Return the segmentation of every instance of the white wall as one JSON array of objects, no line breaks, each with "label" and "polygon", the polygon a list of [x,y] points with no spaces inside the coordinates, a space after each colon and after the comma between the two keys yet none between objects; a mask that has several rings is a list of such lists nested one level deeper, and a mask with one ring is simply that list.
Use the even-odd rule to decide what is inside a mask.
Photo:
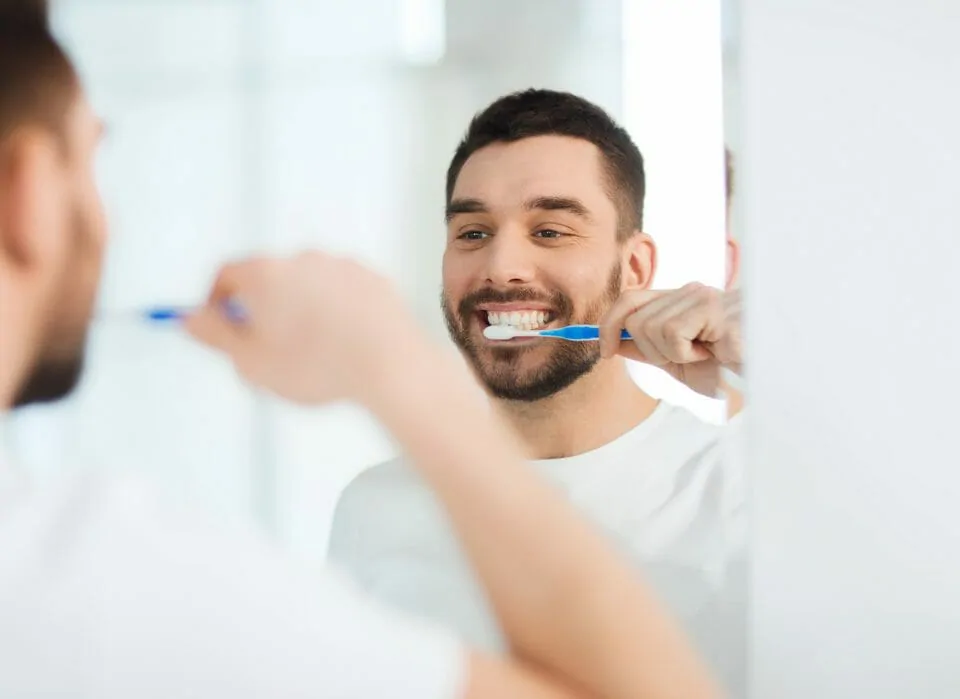
[{"label": "white wall", "polygon": [[960,189],[960,6],[949,0],[765,0],[740,0],[742,116],[741,189],[745,218],[750,461],[753,490],[752,697],[784,699],[905,699],[957,699],[960,691],[960,457],[957,446],[960,384],[957,272],[960,267]]}]

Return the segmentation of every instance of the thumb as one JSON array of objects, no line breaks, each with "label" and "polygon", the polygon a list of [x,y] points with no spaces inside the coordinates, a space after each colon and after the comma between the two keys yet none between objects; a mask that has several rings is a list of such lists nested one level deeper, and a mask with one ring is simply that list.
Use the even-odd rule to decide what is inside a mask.
[{"label": "thumb", "polygon": [[246,278],[251,276],[253,264],[249,263],[236,263],[222,268],[211,289],[206,304],[186,319],[184,326],[187,332],[195,339],[204,344],[234,356],[239,348],[239,344],[249,332],[249,328],[229,317],[228,307],[239,290],[243,288]]},{"label": "thumb", "polygon": [[213,304],[209,303],[185,319],[184,327],[188,334],[201,343],[210,347],[224,352],[232,356],[237,353],[245,335],[239,324],[227,318],[220,303]]},{"label": "thumb", "polygon": [[664,292],[635,288],[630,288],[623,291],[618,298],[600,321],[600,348],[602,357],[610,357],[621,352],[624,344],[620,339],[621,330],[625,328],[628,317],[651,301],[663,295]]}]

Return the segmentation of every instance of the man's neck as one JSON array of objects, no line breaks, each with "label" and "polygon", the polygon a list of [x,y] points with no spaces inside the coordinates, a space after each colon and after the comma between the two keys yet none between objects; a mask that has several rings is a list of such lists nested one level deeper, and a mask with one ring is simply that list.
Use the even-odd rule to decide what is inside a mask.
[{"label": "man's neck", "polygon": [[619,358],[604,361],[591,372],[566,389],[549,398],[531,403],[512,401],[496,401],[497,408],[516,430],[525,445],[528,459],[546,459],[573,456],[593,450],[618,438],[650,416],[657,404],[656,400],[641,390],[629,375],[625,362]]}]

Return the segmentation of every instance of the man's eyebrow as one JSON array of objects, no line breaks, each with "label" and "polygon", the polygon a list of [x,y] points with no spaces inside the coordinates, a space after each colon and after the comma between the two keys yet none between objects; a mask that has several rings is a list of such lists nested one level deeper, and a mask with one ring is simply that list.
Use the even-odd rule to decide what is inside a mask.
[{"label": "man's eyebrow", "polygon": [[530,199],[524,203],[524,208],[529,211],[539,210],[554,211],[565,211],[591,222],[592,217],[587,207],[578,199],[570,197],[554,196],[543,196]]},{"label": "man's eyebrow", "polygon": [[458,198],[450,201],[446,207],[445,214],[445,221],[448,223],[456,216],[460,214],[479,213],[488,213],[488,208],[481,200],[473,198]]}]

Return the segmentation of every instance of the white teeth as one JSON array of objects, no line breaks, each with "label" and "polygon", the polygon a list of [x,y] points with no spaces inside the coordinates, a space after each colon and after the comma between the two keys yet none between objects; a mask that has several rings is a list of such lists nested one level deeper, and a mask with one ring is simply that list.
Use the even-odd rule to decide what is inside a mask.
[{"label": "white teeth", "polygon": [[526,330],[536,329],[546,324],[549,317],[549,313],[545,311],[540,311],[534,310],[532,311],[487,312],[487,320],[490,325],[497,325],[510,326]]}]

